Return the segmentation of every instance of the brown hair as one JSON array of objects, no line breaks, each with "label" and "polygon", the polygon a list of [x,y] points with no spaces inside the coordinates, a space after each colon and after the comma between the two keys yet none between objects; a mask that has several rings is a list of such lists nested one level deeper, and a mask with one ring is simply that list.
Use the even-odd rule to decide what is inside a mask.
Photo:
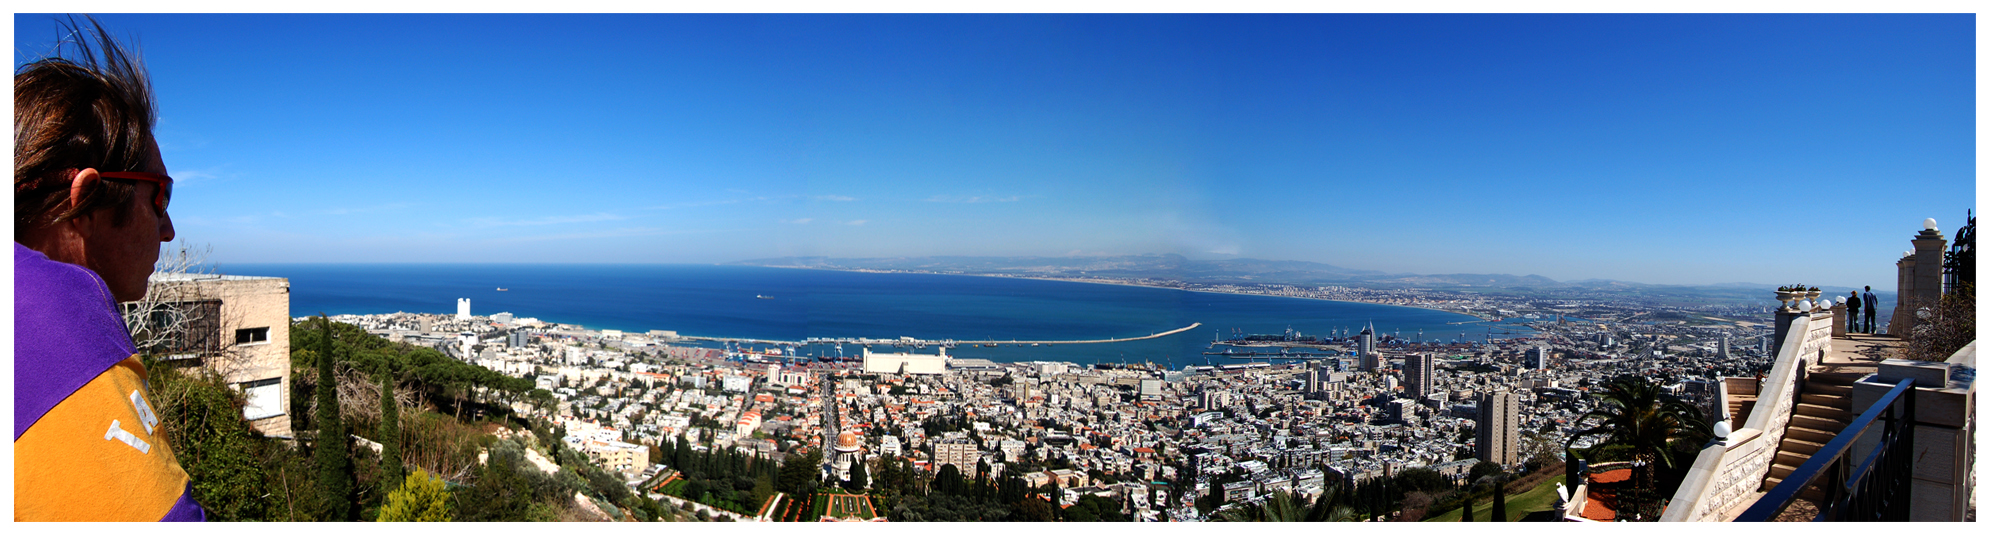
[{"label": "brown hair", "polygon": [[[113,181],[98,181],[99,187],[84,192],[74,207],[69,206],[72,173],[90,167],[103,172],[144,170],[157,113],[142,60],[119,44],[96,19],[85,17],[94,32],[87,33],[71,18],[58,24],[68,37],[58,42],[52,55],[17,68],[14,93],[15,239],[19,242],[25,232],[108,207],[122,207],[130,203],[136,186]],[[113,225],[125,225],[127,209],[113,210]],[[75,53],[65,58],[65,45],[72,45]]]}]

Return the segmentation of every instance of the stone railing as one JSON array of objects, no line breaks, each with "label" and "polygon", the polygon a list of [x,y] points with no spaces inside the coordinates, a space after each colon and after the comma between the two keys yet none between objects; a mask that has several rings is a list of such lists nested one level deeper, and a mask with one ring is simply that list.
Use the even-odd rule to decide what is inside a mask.
[{"label": "stone railing", "polygon": [[[1747,421],[1730,434],[1725,444],[1715,444],[1703,449],[1668,505],[1660,521],[1725,521],[1753,502],[1769,471],[1802,388],[1809,365],[1820,362],[1830,346],[1832,315],[1828,309],[1809,312],[1778,312],[1779,338],[1775,364],[1763,382],[1761,393]],[[1720,400],[1724,410],[1727,400]]]}]

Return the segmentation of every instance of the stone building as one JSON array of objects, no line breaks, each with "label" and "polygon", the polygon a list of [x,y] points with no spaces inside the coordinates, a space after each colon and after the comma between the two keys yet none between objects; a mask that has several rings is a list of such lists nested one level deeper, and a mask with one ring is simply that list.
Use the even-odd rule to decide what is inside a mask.
[{"label": "stone building", "polygon": [[152,277],[146,300],[124,304],[127,313],[148,316],[134,331],[143,351],[154,355],[164,365],[208,368],[245,394],[244,417],[260,432],[271,435],[291,437],[291,416],[287,412],[290,387],[289,281],[285,278],[225,275],[185,274]]}]

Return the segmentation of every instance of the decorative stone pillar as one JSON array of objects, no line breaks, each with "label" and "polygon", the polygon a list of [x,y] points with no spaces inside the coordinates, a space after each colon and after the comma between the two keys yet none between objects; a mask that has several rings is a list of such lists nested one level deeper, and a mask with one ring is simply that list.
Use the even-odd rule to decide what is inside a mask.
[{"label": "decorative stone pillar", "polygon": [[1888,328],[1888,333],[1903,338],[1910,333],[1919,320],[1915,313],[1917,309],[1924,307],[1932,308],[1936,306],[1942,293],[1942,274],[1943,254],[1947,247],[1946,239],[1938,230],[1935,220],[1931,218],[1924,221],[1924,230],[1918,233],[1912,241],[1914,249],[1897,264],[1900,268],[1901,285],[1897,294],[1897,304]]},{"label": "decorative stone pillar", "polygon": [[1846,338],[1848,330],[1847,325],[1847,321],[1849,320],[1847,307],[1844,304],[1840,303],[1832,306],[1830,310],[1832,314],[1832,325],[1831,336],[1834,338]]},{"label": "decorative stone pillar", "polygon": [[1795,319],[1808,315],[1809,311],[1802,311],[1792,308],[1778,309],[1775,314],[1775,329],[1770,350],[1770,356],[1772,360],[1781,353],[1785,341]]}]

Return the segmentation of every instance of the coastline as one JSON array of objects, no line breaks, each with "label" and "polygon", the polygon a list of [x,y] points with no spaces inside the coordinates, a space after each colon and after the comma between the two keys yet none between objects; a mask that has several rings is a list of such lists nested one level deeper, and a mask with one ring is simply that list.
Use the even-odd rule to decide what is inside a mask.
[{"label": "coastline", "polygon": [[1488,318],[1468,313],[1429,307],[1364,301],[1301,296],[1277,295],[1204,289],[1189,289],[1109,279],[1071,279],[1048,277],[974,273],[944,273],[917,271],[878,270],[792,266],[746,265],[753,267],[881,274],[907,274],[959,276],[1012,279],[1138,287],[1201,293],[1286,298],[1395,307],[1441,312],[1471,317],[1483,322],[1491,322]]}]

